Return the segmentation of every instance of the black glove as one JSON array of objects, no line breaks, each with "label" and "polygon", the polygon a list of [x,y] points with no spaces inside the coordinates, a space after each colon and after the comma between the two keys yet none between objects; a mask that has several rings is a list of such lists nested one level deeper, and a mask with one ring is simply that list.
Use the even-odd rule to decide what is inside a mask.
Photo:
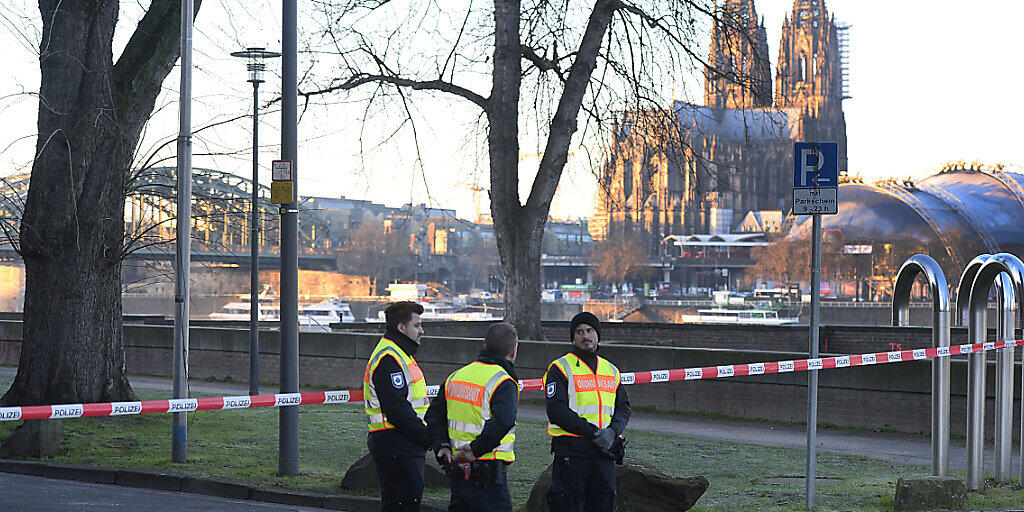
[{"label": "black glove", "polygon": [[602,428],[595,433],[592,439],[594,444],[603,450],[609,450],[614,442],[616,435],[614,431],[610,428]]},{"label": "black glove", "polygon": [[623,463],[625,452],[626,439],[621,436],[617,436],[612,446],[609,451],[610,458],[617,464],[622,465]]}]

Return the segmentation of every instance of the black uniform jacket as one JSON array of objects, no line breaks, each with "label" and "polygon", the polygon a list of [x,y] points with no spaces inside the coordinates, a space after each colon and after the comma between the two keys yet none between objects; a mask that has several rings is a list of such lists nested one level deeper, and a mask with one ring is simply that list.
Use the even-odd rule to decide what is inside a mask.
[{"label": "black uniform jacket", "polygon": [[[505,380],[495,390],[490,399],[491,418],[485,422],[482,433],[470,443],[474,456],[478,457],[495,449],[500,444],[501,440],[515,425],[518,409],[518,380],[511,362],[484,349],[475,360],[483,363],[500,365],[514,380]],[[447,402],[444,398],[443,388],[431,403],[426,414],[426,420],[431,446],[435,453],[442,447],[451,446],[448,434]]]},{"label": "black uniform jacket", "polygon": [[[600,457],[600,450],[592,441],[594,434],[598,431],[598,427],[584,419],[569,408],[568,397],[568,380],[558,368],[552,368],[547,373],[545,380],[545,391],[550,383],[554,383],[554,393],[546,393],[546,410],[549,421],[569,432],[583,437],[557,436],[552,437],[551,451],[556,456],[583,457]],[[614,430],[617,435],[621,435],[625,430],[631,414],[630,404],[623,385],[617,388],[614,413],[608,426]],[[577,350],[574,345],[572,352],[595,372],[597,368],[597,353],[587,353]]]},{"label": "black uniform jacket", "polygon": [[[397,428],[368,432],[368,447],[373,457],[399,457],[422,456],[428,446],[426,425],[417,415],[408,400],[409,384],[403,377],[401,387],[395,387],[391,374],[402,372],[401,366],[394,357],[386,356],[381,359],[370,378],[375,386],[382,411],[388,422]],[[409,356],[414,356],[418,348],[418,344],[395,329],[388,327],[384,336],[394,342]]]}]

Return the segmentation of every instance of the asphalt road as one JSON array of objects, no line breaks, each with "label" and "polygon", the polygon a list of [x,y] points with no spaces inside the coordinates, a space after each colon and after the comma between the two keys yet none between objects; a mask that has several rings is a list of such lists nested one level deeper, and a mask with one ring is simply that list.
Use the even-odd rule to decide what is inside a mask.
[{"label": "asphalt road", "polygon": [[322,510],[318,509],[222,498],[188,493],[171,492],[52,479],[23,475],[0,473],[0,510],[7,512],[96,512],[119,511],[178,512],[218,511],[299,512]]}]

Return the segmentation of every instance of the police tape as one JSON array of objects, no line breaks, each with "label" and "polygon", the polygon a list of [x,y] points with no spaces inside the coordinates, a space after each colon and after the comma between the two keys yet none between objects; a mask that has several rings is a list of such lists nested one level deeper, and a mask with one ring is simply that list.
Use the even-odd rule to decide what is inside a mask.
[{"label": "police tape", "polygon": [[[170,413],[306,405],[358,403],[363,401],[363,390],[341,390],[335,391],[199,398],[100,403],[0,407],[0,421],[7,421],[129,415],[156,413]],[[921,360],[1024,346],[1024,340],[1014,340],[897,351],[859,354],[810,359],[790,360],[678,369],[625,372],[621,374],[620,382],[627,385],[649,383],[708,379],[843,368]],[[531,391],[543,389],[542,379],[519,380],[520,390]],[[428,386],[427,393],[432,398],[438,394],[439,386]]]}]

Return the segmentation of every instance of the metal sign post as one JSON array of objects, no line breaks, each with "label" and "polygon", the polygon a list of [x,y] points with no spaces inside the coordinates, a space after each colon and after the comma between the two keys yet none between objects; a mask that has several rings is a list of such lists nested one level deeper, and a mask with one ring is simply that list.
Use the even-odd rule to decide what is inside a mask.
[{"label": "metal sign post", "polygon": [[[812,215],[811,304],[809,343],[809,359],[817,359],[819,343],[820,269],[821,240],[822,236],[821,214],[836,214],[838,210],[838,143],[813,143],[795,143],[794,148],[794,181],[792,214],[797,215]],[[816,479],[815,467],[818,377],[818,370],[808,369],[807,459],[806,464],[806,508],[813,511]]]},{"label": "metal sign post", "polygon": [[[192,0],[182,0],[181,5],[181,83],[179,97],[179,134],[177,143],[176,190],[176,245],[175,266],[176,272],[174,301],[175,307],[173,354],[173,398],[178,399],[187,398],[187,368],[188,354],[191,218],[192,143],[191,136],[192,58],[192,45],[194,5]],[[175,412],[172,421],[172,462],[186,463],[187,430],[186,412]]]},{"label": "metal sign post", "polygon": [[[281,204],[280,321],[281,344],[280,353],[280,393],[298,393],[298,289],[297,222],[296,190],[293,185],[286,190],[277,196],[276,200],[287,201]],[[286,183],[293,184],[296,177],[297,141],[297,0],[282,0],[282,33],[282,146],[281,153],[282,159],[291,163],[286,166],[275,165],[273,169],[290,170],[292,181],[274,181],[272,186]],[[299,475],[299,450],[298,407],[281,407],[279,414],[279,476]]]}]

